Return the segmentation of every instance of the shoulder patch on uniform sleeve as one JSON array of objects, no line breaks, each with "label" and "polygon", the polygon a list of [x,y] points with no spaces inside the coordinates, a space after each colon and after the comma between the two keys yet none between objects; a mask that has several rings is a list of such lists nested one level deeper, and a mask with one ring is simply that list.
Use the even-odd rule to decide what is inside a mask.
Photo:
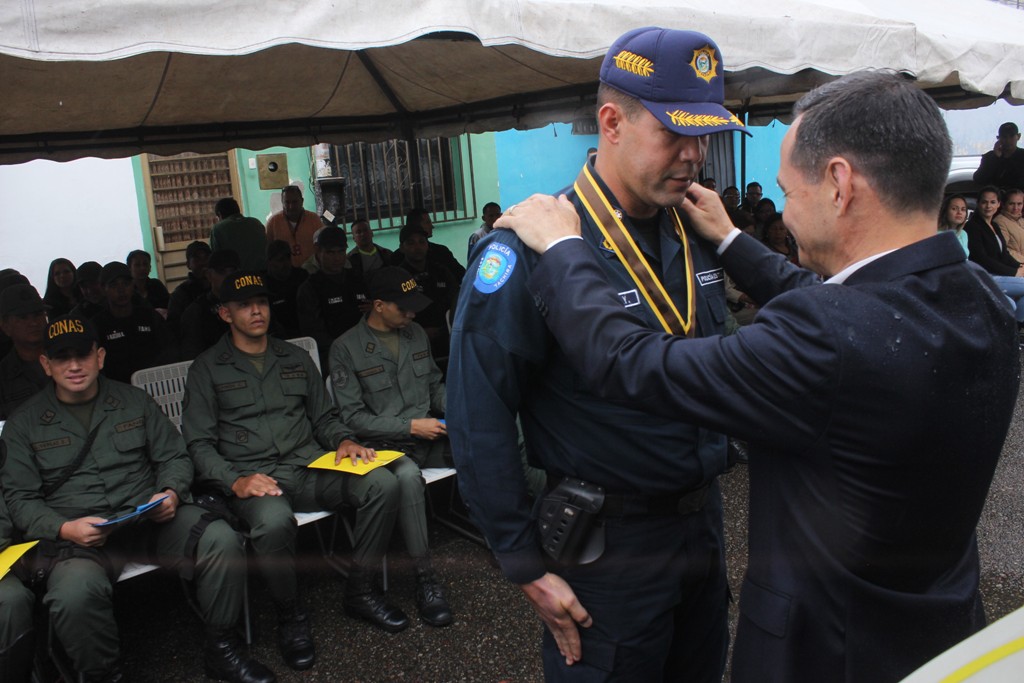
[{"label": "shoulder patch on uniform sleeve", "polygon": [[344,367],[337,367],[331,372],[332,383],[335,388],[342,389],[346,387],[348,380],[348,373]]},{"label": "shoulder patch on uniform sleeve", "polygon": [[501,288],[508,280],[514,271],[518,258],[516,252],[507,244],[491,241],[481,256],[473,285],[476,290],[489,295]]}]

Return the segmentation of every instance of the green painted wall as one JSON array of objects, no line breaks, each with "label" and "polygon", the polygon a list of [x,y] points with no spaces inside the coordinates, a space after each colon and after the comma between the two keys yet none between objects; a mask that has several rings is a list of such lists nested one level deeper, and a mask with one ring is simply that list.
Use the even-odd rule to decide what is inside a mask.
[{"label": "green painted wall", "polygon": [[[439,215],[434,217],[435,228],[432,240],[449,247],[460,262],[465,262],[468,238],[481,224],[480,214],[484,204],[491,201],[501,202],[500,195],[494,133],[484,133],[463,137],[461,161],[464,183],[459,193],[460,208],[464,208],[469,218],[462,220],[447,220]],[[254,160],[258,154],[283,153],[287,155],[289,179],[302,179],[305,185],[304,198],[305,209],[316,211],[315,198],[311,190],[312,162],[312,149],[275,147],[259,151],[235,149],[241,194],[238,200],[244,215],[255,217],[265,222],[270,213],[270,199],[280,190],[261,190]],[[153,245],[142,175],[141,158],[136,157],[132,159],[144,246],[152,253]],[[398,249],[398,236],[401,225],[379,229],[376,238],[378,244],[393,250]]]},{"label": "green painted wall", "polygon": [[[316,210],[315,198],[311,190],[310,182],[312,158],[311,148],[297,148],[274,147],[257,151],[241,149],[235,150],[242,197],[237,198],[244,215],[254,217],[265,223],[270,213],[270,201],[272,196],[280,193],[280,190],[260,190],[257,172],[254,162],[258,154],[286,154],[288,163],[288,175],[290,179],[301,179],[304,184],[304,207],[312,212]],[[251,168],[249,160],[254,161]]]},{"label": "green painted wall", "polygon": [[[491,201],[500,202],[495,142],[493,133],[469,135],[469,143],[461,146],[464,184],[460,204],[464,204],[469,217],[465,220],[444,220],[443,216],[434,216],[435,229],[432,240],[449,247],[461,263],[465,261],[468,238],[481,224],[480,213],[484,204]],[[250,168],[250,159],[254,160],[257,154],[272,153],[287,153],[289,178],[303,180],[307,189],[304,194],[304,205],[309,210],[316,211],[313,193],[308,190],[312,185],[312,148],[294,149],[277,147],[260,151],[236,150],[242,196],[239,201],[244,214],[265,221],[270,211],[270,196],[279,191],[260,190],[256,168]],[[398,249],[398,235],[402,225],[378,229],[375,241],[380,245],[393,250]]]},{"label": "green painted wall", "polygon": [[131,158],[137,202],[143,249],[153,256],[150,277],[157,277],[156,262],[155,254],[156,254],[145,189],[141,159],[140,155]]}]

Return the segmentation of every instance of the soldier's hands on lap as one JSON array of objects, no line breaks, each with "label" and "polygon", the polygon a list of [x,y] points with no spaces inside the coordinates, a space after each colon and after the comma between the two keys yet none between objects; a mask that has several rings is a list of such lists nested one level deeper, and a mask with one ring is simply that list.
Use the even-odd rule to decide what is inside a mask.
[{"label": "soldier's hands on lap", "polygon": [[276,480],[269,476],[261,473],[257,473],[251,475],[240,477],[233,483],[231,489],[235,496],[239,498],[260,497],[268,495],[279,496],[283,494],[282,490],[279,487]]},{"label": "soldier's hands on lap", "polygon": [[718,194],[712,190],[707,189],[694,182],[689,188],[681,206],[681,208],[689,218],[693,226],[702,237],[717,245],[721,243],[734,228],[731,220]]},{"label": "soldier's hands on lap", "polygon": [[346,456],[350,458],[353,466],[357,465],[360,461],[369,463],[376,459],[376,450],[362,446],[351,440],[346,439],[341,442],[336,450],[335,465],[339,465]]},{"label": "soldier's hands on lap", "polygon": [[150,499],[151,502],[167,496],[160,504],[146,513],[149,518],[155,522],[160,523],[169,521],[174,518],[178,506],[180,501],[176,493],[173,490],[169,489],[154,494]]},{"label": "soldier's hands on lap", "polygon": [[591,616],[579,602],[571,587],[558,574],[546,573],[540,578],[530,583],[520,585],[531,604],[553,635],[560,652],[570,666],[582,658],[582,649],[578,626],[589,628],[593,622]]},{"label": "soldier's hands on lap", "polygon": [[427,440],[436,440],[447,435],[446,429],[446,425],[439,420],[434,418],[419,418],[410,421],[410,434],[414,437]]},{"label": "soldier's hands on lap", "polygon": [[526,200],[509,208],[495,222],[494,227],[512,229],[521,240],[532,250],[542,254],[553,241],[566,237],[580,235],[580,220],[575,208],[565,195],[560,195],[557,199],[549,195],[535,194]]},{"label": "soldier's hands on lap", "polygon": [[67,540],[84,547],[95,547],[102,546],[113,527],[95,527],[94,524],[100,524],[108,520],[102,518],[90,516],[68,521],[61,525],[58,535],[60,539]]}]

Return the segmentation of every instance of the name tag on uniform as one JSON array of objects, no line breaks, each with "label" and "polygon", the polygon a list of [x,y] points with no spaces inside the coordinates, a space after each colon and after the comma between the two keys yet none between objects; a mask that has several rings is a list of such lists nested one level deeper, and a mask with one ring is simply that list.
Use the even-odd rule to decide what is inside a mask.
[{"label": "name tag on uniform", "polygon": [[718,283],[724,283],[724,272],[722,268],[701,272],[696,274],[697,281],[702,287]]},{"label": "name tag on uniform", "polygon": [[633,289],[627,291],[616,293],[626,308],[632,307],[640,305],[640,298],[637,289]]},{"label": "name tag on uniform", "polygon": [[71,441],[70,437],[63,437],[61,438],[39,442],[29,443],[32,450],[37,453],[42,451],[60,447],[70,445]]}]

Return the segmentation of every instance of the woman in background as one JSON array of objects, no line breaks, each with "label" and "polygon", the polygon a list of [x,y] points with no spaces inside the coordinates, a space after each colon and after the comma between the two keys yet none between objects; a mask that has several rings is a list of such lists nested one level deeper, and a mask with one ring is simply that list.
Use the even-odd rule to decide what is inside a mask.
[{"label": "woman in background", "polygon": [[967,221],[968,207],[964,196],[957,194],[949,197],[943,202],[938,221],[938,231],[953,231],[957,237],[966,255],[969,255],[968,238],[964,228]]},{"label": "woman in background", "polygon": [[78,299],[74,288],[76,272],[74,264],[66,258],[57,258],[52,261],[49,267],[47,278],[47,282],[43,299],[46,304],[50,306],[48,313],[49,318],[53,319],[66,315],[77,303]]},{"label": "woman in background", "polygon": [[151,270],[151,257],[148,252],[141,250],[133,250],[127,255],[126,264],[131,272],[134,295],[159,312],[166,318],[169,299],[169,292],[161,281],[148,277]]}]

